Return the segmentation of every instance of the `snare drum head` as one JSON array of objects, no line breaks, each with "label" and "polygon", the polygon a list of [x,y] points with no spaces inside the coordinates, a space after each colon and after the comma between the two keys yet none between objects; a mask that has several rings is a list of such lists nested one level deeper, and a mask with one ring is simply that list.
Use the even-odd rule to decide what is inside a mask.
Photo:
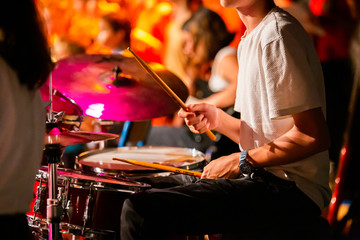
[{"label": "snare drum head", "polygon": [[116,172],[123,171],[133,171],[156,170],[149,168],[130,164],[112,159],[115,158],[130,159],[152,163],[156,163],[174,167],[177,167],[187,169],[193,169],[197,168],[205,163],[205,155],[201,152],[195,149],[175,147],[149,146],[145,146],[143,147],[130,147],[110,148],[103,150],[99,150],[91,151],[80,154],[77,160],[80,166],[84,169],[88,170],[92,167],[92,171],[99,172],[100,169],[107,171],[112,171]]}]

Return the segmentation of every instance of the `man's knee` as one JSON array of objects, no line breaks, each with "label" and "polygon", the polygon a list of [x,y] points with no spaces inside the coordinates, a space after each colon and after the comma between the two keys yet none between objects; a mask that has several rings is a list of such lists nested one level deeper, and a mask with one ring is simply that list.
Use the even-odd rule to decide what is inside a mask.
[{"label": "man's knee", "polygon": [[142,216],[136,211],[132,202],[131,199],[126,199],[123,204],[123,206],[121,214],[120,225],[121,239],[137,239],[141,233],[141,228],[144,220]]}]

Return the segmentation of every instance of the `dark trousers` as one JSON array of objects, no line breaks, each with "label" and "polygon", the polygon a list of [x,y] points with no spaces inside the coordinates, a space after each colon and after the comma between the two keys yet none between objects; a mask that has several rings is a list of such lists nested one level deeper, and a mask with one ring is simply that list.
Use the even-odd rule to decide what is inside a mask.
[{"label": "dark trousers", "polygon": [[33,239],[32,235],[28,226],[28,223],[25,214],[17,214],[13,215],[0,215],[0,238],[5,240],[9,239],[14,240],[31,240]]},{"label": "dark trousers", "polygon": [[[278,227],[284,224],[296,222],[299,215],[305,219],[314,219],[319,217],[320,213],[318,206],[296,187],[295,183],[280,179],[269,173],[265,172],[251,176],[235,179],[198,179],[194,177],[178,175],[171,180],[174,184],[182,182],[182,185],[160,189],[154,188],[131,195],[124,203],[121,215],[121,240],[142,239],[160,239],[175,235],[229,234],[236,236],[255,236],[257,232],[262,231],[269,232],[274,226]],[[158,178],[154,184],[165,181]],[[283,225],[285,231],[287,226]]]}]

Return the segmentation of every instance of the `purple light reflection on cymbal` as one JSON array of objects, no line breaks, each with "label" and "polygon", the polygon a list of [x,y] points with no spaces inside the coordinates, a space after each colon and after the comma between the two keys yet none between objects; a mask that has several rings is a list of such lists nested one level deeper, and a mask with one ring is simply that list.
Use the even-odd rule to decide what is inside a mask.
[{"label": "purple light reflection on cymbal", "polygon": [[[68,97],[72,99],[84,110],[84,114],[90,116],[105,120],[126,121],[148,120],[154,118],[168,115],[176,112],[180,108],[174,101],[142,68],[133,58],[127,58],[122,56],[106,55],[78,55],[58,61],[52,75],[53,87]],[[165,69],[159,67],[155,71],[184,102],[188,95],[188,90],[185,84],[175,75]],[[115,79],[113,71],[117,66],[123,71],[117,75],[118,79]]]},{"label": "purple light reflection on cymbal", "polygon": [[[61,93],[55,89],[53,89],[52,94],[53,92],[53,97],[52,95],[53,100],[52,105],[53,103],[53,111],[58,112],[65,112],[66,115],[74,115],[79,116],[83,114],[81,107],[70,98],[69,98],[64,94]],[[43,101],[50,101],[49,88],[48,84],[44,84],[40,89],[41,96]]]}]

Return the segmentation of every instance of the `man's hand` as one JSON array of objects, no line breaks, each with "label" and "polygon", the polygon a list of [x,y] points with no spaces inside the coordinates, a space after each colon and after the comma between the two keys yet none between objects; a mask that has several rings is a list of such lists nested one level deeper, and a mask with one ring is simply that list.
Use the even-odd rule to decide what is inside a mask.
[{"label": "man's hand", "polygon": [[211,130],[217,127],[219,123],[218,114],[217,108],[213,105],[205,103],[201,103],[197,104],[192,104],[187,107],[187,111],[183,110],[184,109],[179,110],[178,115],[180,117],[185,119],[186,124],[192,132],[199,134],[206,132],[207,130]]},{"label": "man's hand", "polygon": [[239,168],[238,169],[240,153],[241,152],[237,152],[230,155],[221,157],[210,162],[204,169],[201,178],[209,178],[213,179],[222,178],[227,178],[231,179],[239,177],[240,173]]}]

